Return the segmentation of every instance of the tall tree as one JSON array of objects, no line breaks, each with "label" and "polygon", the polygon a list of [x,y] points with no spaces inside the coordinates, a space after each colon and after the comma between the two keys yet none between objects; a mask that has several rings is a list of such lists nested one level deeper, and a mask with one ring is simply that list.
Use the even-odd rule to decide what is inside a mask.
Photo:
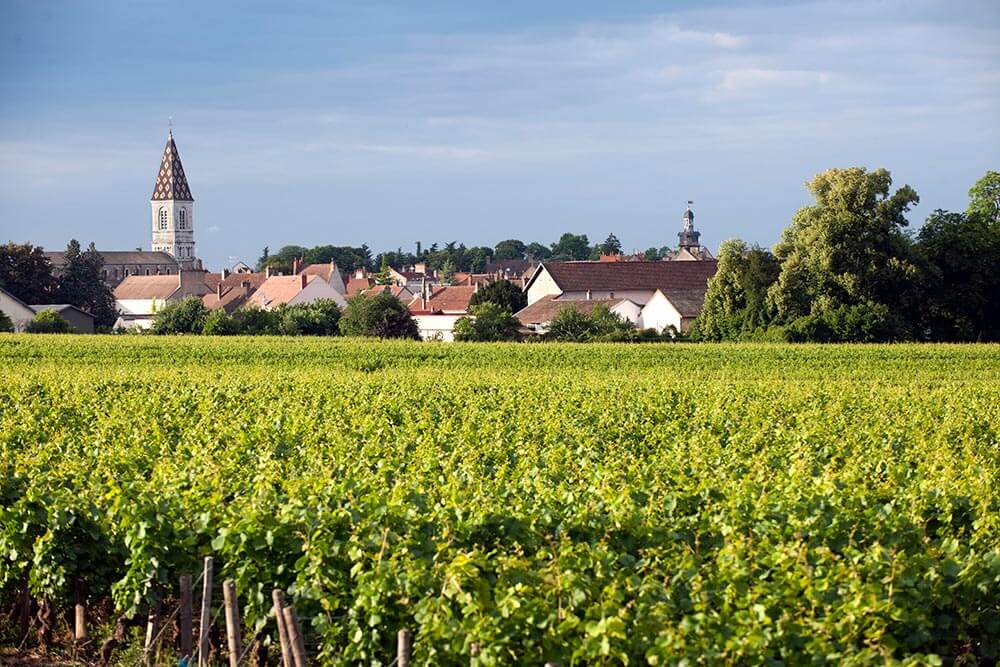
[{"label": "tall tree", "polygon": [[1000,172],[988,171],[969,191],[970,202],[968,212],[970,216],[977,215],[994,224],[1000,224]]},{"label": "tall tree", "polygon": [[470,306],[470,316],[461,318],[456,321],[454,328],[454,336],[456,341],[474,341],[483,342],[512,341],[518,339],[520,323],[512,314],[510,310],[491,302],[485,302],[478,305]]},{"label": "tall tree", "polygon": [[608,237],[605,240],[600,246],[601,254],[606,255],[611,255],[620,254],[622,247],[620,242],[613,233],[609,233]]},{"label": "tall tree", "polygon": [[470,299],[470,306],[490,302],[508,310],[512,313],[516,313],[527,305],[527,295],[522,290],[508,280],[498,280],[480,288]]},{"label": "tall tree", "polygon": [[496,243],[494,255],[495,259],[500,260],[514,260],[523,259],[525,255],[526,247],[522,241],[515,239],[508,239]]},{"label": "tall tree", "polygon": [[[912,335],[918,309],[920,269],[910,240],[904,232],[907,222],[904,214],[920,199],[908,184],[890,194],[891,176],[885,168],[872,171],[857,167],[830,170],[820,174],[806,185],[817,201],[799,210],[774,251],[783,264],[777,281],[769,290],[768,300],[780,323],[789,324],[800,318],[809,317],[827,321],[835,331],[832,339],[839,340],[907,338]],[[856,325],[861,329],[856,337],[849,328]]]},{"label": "tall tree", "polygon": [[95,317],[95,326],[107,328],[113,326],[118,316],[115,300],[111,290],[103,280],[101,275],[104,264],[103,258],[91,242],[87,250],[82,252],[78,241],[74,239],[69,242],[65,254],[65,264],[60,278],[56,297],[58,301],[71,304],[89,312]]},{"label": "tall tree", "polygon": [[703,307],[694,325],[694,331],[698,337],[708,340],[734,340],[746,337],[767,326],[769,319],[766,301],[768,288],[776,281],[780,268],[777,259],[768,251],[757,246],[750,247],[741,239],[730,239],[723,242],[719,248],[717,271],[709,281]]},{"label": "tall tree", "polygon": [[0,247],[0,286],[24,302],[30,304],[38,304],[51,303],[57,284],[53,276],[51,263],[43,253],[42,248],[28,244],[17,244],[9,242]]},{"label": "tall tree", "polygon": [[579,260],[585,260],[591,255],[591,250],[588,239],[586,235],[577,235],[570,233],[564,233],[557,242],[552,245],[552,259]]},{"label": "tall tree", "polygon": [[541,261],[547,259],[551,256],[552,252],[549,247],[537,242],[533,242],[528,244],[525,250],[525,258]]},{"label": "tall tree", "polygon": [[1000,223],[989,219],[991,212],[987,207],[969,205],[969,213],[951,213],[939,209],[930,215],[918,234],[918,247],[931,267],[926,282],[923,325],[931,340],[952,341],[1000,341]]}]

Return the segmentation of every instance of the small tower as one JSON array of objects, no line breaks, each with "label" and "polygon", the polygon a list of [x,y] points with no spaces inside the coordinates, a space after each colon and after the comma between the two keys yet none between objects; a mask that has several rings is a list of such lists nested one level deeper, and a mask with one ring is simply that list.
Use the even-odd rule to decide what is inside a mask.
[{"label": "small tower", "polygon": [[693,249],[700,249],[700,233],[694,229],[694,214],[691,208],[693,201],[688,200],[688,206],[683,215],[683,227],[682,231],[678,233],[679,241],[678,248],[685,249],[690,251]]},{"label": "small tower", "polygon": [[151,199],[152,241],[152,250],[166,252],[172,255],[183,269],[198,269],[201,263],[196,259],[193,226],[193,199],[171,130],[165,148]]}]

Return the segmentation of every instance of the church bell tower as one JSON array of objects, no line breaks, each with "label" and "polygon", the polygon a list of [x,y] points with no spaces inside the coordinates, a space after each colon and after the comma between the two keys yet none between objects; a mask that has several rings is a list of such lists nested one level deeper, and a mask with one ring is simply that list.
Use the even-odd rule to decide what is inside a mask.
[{"label": "church bell tower", "polygon": [[171,130],[165,148],[151,199],[152,241],[152,250],[166,252],[172,255],[183,269],[194,269],[200,267],[200,261],[196,259],[193,226],[193,199]]}]

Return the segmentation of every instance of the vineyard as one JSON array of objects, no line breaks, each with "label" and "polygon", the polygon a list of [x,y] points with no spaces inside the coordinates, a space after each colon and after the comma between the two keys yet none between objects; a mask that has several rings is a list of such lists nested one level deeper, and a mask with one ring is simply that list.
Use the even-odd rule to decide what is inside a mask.
[{"label": "vineyard", "polygon": [[[52,651],[65,651],[81,581],[96,648],[119,619],[144,619],[152,603],[174,604],[180,575],[200,573],[204,556],[214,557],[216,581],[235,581],[245,637],[269,649],[270,664],[280,664],[271,590],[281,588],[298,613],[311,661],[334,665],[391,665],[399,629],[412,630],[414,665],[586,664],[975,664],[996,659],[1000,646],[1000,348],[995,346],[503,345],[251,338],[0,336],[0,646],[32,651],[50,630]],[[27,600],[33,606],[30,632],[22,635],[17,621]],[[178,664],[172,639],[159,648],[162,664]],[[115,660],[131,655],[125,642]]]}]

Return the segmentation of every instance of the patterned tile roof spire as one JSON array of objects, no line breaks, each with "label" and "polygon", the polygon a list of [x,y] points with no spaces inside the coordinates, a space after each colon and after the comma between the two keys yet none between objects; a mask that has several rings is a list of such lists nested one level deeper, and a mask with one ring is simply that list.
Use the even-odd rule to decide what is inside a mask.
[{"label": "patterned tile roof spire", "polygon": [[164,151],[163,156],[151,199],[155,201],[170,200],[193,201],[188,183],[171,130]]}]

